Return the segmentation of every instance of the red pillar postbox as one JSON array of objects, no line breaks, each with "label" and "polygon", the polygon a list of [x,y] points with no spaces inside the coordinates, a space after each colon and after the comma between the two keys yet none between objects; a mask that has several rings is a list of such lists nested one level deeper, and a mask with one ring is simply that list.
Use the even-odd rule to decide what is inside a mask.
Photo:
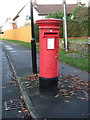
[{"label": "red pillar postbox", "polygon": [[59,41],[60,35],[59,35],[60,33],[59,26],[62,22],[61,20],[57,19],[49,19],[51,18],[47,19],[38,20],[35,22],[39,25],[40,47],[40,69],[39,86],[39,91],[41,95],[53,95],[57,94],[58,78],[58,61],[59,45]]}]

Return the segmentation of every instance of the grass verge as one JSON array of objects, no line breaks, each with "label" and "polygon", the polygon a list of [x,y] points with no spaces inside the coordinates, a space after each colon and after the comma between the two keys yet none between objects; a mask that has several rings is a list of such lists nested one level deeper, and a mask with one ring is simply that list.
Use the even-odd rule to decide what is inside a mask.
[{"label": "grass verge", "polygon": [[[76,67],[80,69],[85,71],[90,72],[90,69],[88,69],[88,55],[86,55],[82,53],[78,52],[74,52],[68,51],[67,52],[62,49],[60,49],[59,55],[59,59],[63,62],[68,64],[74,67]],[[69,55],[71,53],[75,53],[76,55],[81,56],[83,57],[74,57],[71,55],[73,54]]]},{"label": "grass verge", "polygon": [[31,43],[25,42],[15,40],[5,39],[1,39],[9,42],[12,42],[26,47],[31,47]]},{"label": "grass verge", "polygon": [[[60,49],[59,56],[59,60],[60,60],[65,63],[66,63],[74,67],[76,67],[85,71],[90,72],[90,69],[88,69],[88,55],[83,53],[78,52],[68,51],[67,52],[62,49]],[[9,42],[17,43],[16,44],[22,45],[26,47],[31,47],[31,44],[26,42],[19,41],[13,40],[1,39]],[[77,55],[81,55],[84,57],[76,57],[76,58],[71,55],[73,54],[69,55],[71,53],[76,53]],[[39,45],[36,46],[37,50],[38,52],[39,50]]]}]

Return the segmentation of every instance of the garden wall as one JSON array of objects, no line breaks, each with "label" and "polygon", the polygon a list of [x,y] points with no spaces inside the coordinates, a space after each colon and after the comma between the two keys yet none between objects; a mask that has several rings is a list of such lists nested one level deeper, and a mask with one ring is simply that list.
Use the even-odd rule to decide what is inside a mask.
[{"label": "garden wall", "polygon": [[2,38],[7,39],[16,40],[26,42],[31,42],[31,26],[25,26],[23,27],[11,30],[6,31],[5,30],[3,35],[2,33]]},{"label": "garden wall", "polygon": [[[90,44],[86,43],[88,42],[84,42],[74,41],[76,42],[72,41],[70,41],[69,40],[68,45],[69,50],[75,51],[79,51],[84,53],[88,53],[88,49],[90,46]],[[64,41],[61,41],[60,43],[60,47],[63,48],[64,48]]]}]

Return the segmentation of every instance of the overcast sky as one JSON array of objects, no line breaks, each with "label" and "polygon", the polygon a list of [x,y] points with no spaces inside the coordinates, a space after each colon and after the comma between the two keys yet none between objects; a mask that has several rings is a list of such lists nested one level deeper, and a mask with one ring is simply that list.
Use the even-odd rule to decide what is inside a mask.
[{"label": "overcast sky", "polygon": [[[0,0],[0,26],[4,24],[6,18],[9,18],[7,17],[13,18],[24,5],[30,1],[31,0]],[[61,5],[62,1],[63,0],[36,0],[38,4],[59,4],[60,3]],[[67,3],[72,4],[77,2],[77,0],[66,0]],[[88,3],[89,0],[81,0],[82,3]]]}]

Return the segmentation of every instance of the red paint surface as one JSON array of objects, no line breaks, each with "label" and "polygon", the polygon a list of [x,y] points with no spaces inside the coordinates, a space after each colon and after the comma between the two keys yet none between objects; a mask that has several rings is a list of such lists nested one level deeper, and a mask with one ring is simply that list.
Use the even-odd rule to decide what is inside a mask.
[{"label": "red paint surface", "polygon": [[[58,61],[59,45],[59,40],[60,36],[59,35],[60,31],[59,29],[59,25],[61,22],[60,20],[54,19],[42,19],[44,20],[39,20],[35,22],[39,25],[40,35],[40,76],[46,78],[50,78],[57,77],[58,75]],[[47,49],[48,42],[48,38],[54,38],[54,49]]]}]

